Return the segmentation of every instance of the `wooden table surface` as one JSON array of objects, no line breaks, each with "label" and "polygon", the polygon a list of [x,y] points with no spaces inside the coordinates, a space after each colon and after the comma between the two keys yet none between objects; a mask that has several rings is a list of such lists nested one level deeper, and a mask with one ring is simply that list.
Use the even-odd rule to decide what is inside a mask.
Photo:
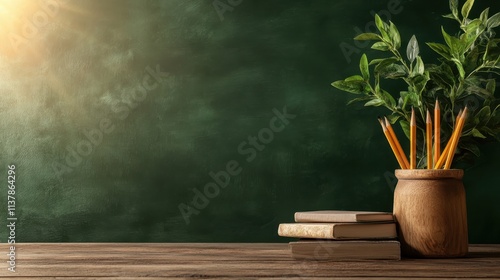
[{"label": "wooden table surface", "polygon": [[[281,278],[292,279],[359,279],[359,277],[371,277],[370,279],[416,278],[422,279],[439,278],[451,279],[462,278],[493,278],[500,279],[500,245],[471,245],[469,257],[454,259],[404,259],[400,261],[368,261],[352,262],[312,261],[298,261],[291,258],[287,243],[111,243],[17,243],[16,248],[16,273],[9,272],[7,261],[1,262],[0,279],[170,279],[194,278],[201,279],[217,277],[229,279]],[[8,260],[9,244],[0,244],[0,252],[3,260]]]}]

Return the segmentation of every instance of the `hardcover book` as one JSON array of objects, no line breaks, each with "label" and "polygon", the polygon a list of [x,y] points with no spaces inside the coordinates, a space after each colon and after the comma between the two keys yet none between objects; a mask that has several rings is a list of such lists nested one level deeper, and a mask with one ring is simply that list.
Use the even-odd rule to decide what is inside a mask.
[{"label": "hardcover book", "polygon": [[395,223],[284,223],[279,225],[278,231],[278,235],[285,237],[307,238],[330,239],[387,239],[396,238],[397,236]]},{"label": "hardcover book", "polygon": [[296,212],[294,217],[296,222],[310,223],[314,222],[329,223],[360,222],[389,222],[393,221],[393,214],[388,212],[380,212],[358,211],[325,210],[323,211],[318,211]]}]

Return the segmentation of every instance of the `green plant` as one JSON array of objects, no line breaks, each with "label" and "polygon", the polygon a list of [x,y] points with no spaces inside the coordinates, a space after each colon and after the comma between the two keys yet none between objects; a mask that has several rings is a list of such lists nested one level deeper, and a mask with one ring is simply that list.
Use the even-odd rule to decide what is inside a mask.
[{"label": "green plant", "polygon": [[[439,100],[443,120],[441,125],[442,145],[446,144],[453,128],[457,111],[469,103],[469,113],[454,161],[473,159],[480,155],[478,144],[495,139],[500,141],[500,99],[495,96],[496,82],[494,76],[500,74],[500,39],[495,37],[494,29],[500,25],[500,12],[489,17],[489,8],[485,9],[478,18],[470,19],[469,15],[475,0],[466,0],[459,13],[458,0],[449,0],[451,14],[443,16],[459,22],[460,29],[456,35],[451,35],[440,27],[445,44],[432,42],[426,44],[437,54],[439,63],[435,64],[424,64],[419,51],[419,45],[414,34],[406,46],[406,58],[400,53],[401,39],[397,26],[392,22],[385,22],[376,14],[375,21],[379,33],[365,33],[355,36],[354,40],[371,40],[376,42],[370,48],[390,55],[369,61],[366,54],[362,54],[359,65],[361,75],[354,75],[331,84],[338,89],[358,95],[347,104],[360,101],[366,106],[383,106],[390,110],[389,120],[393,123],[399,122],[405,134],[409,139],[409,124],[412,106],[416,110],[419,139],[425,134],[425,114],[427,109],[433,110],[436,99]],[[408,88],[400,92],[397,100],[387,91],[382,88],[381,80],[402,80]],[[420,167],[426,166],[424,145],[419,145],[417,155]]]}]

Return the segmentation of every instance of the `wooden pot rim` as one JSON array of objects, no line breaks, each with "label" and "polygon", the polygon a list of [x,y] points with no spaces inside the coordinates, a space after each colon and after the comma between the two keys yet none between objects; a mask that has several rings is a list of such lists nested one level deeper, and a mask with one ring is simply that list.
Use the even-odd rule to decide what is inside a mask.
[{"label": "wooden pot rim", "polygon": [[397,179],[415,179],[424,180],[445,179],[462,179],[464,172],[462,169],[395,169],[395,175]]}]

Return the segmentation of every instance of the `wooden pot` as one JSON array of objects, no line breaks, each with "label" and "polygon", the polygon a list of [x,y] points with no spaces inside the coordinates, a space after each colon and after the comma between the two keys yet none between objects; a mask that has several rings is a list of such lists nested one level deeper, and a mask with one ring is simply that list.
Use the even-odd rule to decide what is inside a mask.
[{"label": "wooden pot", "polygon": [[402,170],[395,170],[395,175],[398,180],[394,194],[394,204],[393,213],[398,226],[398,237],[401,243],[402,256],[439,258],[458,257],[465,256],[468,251],[468,236],[465,192],[462,180],[463,170],[456,169],[440,170],[422,169]]}]

